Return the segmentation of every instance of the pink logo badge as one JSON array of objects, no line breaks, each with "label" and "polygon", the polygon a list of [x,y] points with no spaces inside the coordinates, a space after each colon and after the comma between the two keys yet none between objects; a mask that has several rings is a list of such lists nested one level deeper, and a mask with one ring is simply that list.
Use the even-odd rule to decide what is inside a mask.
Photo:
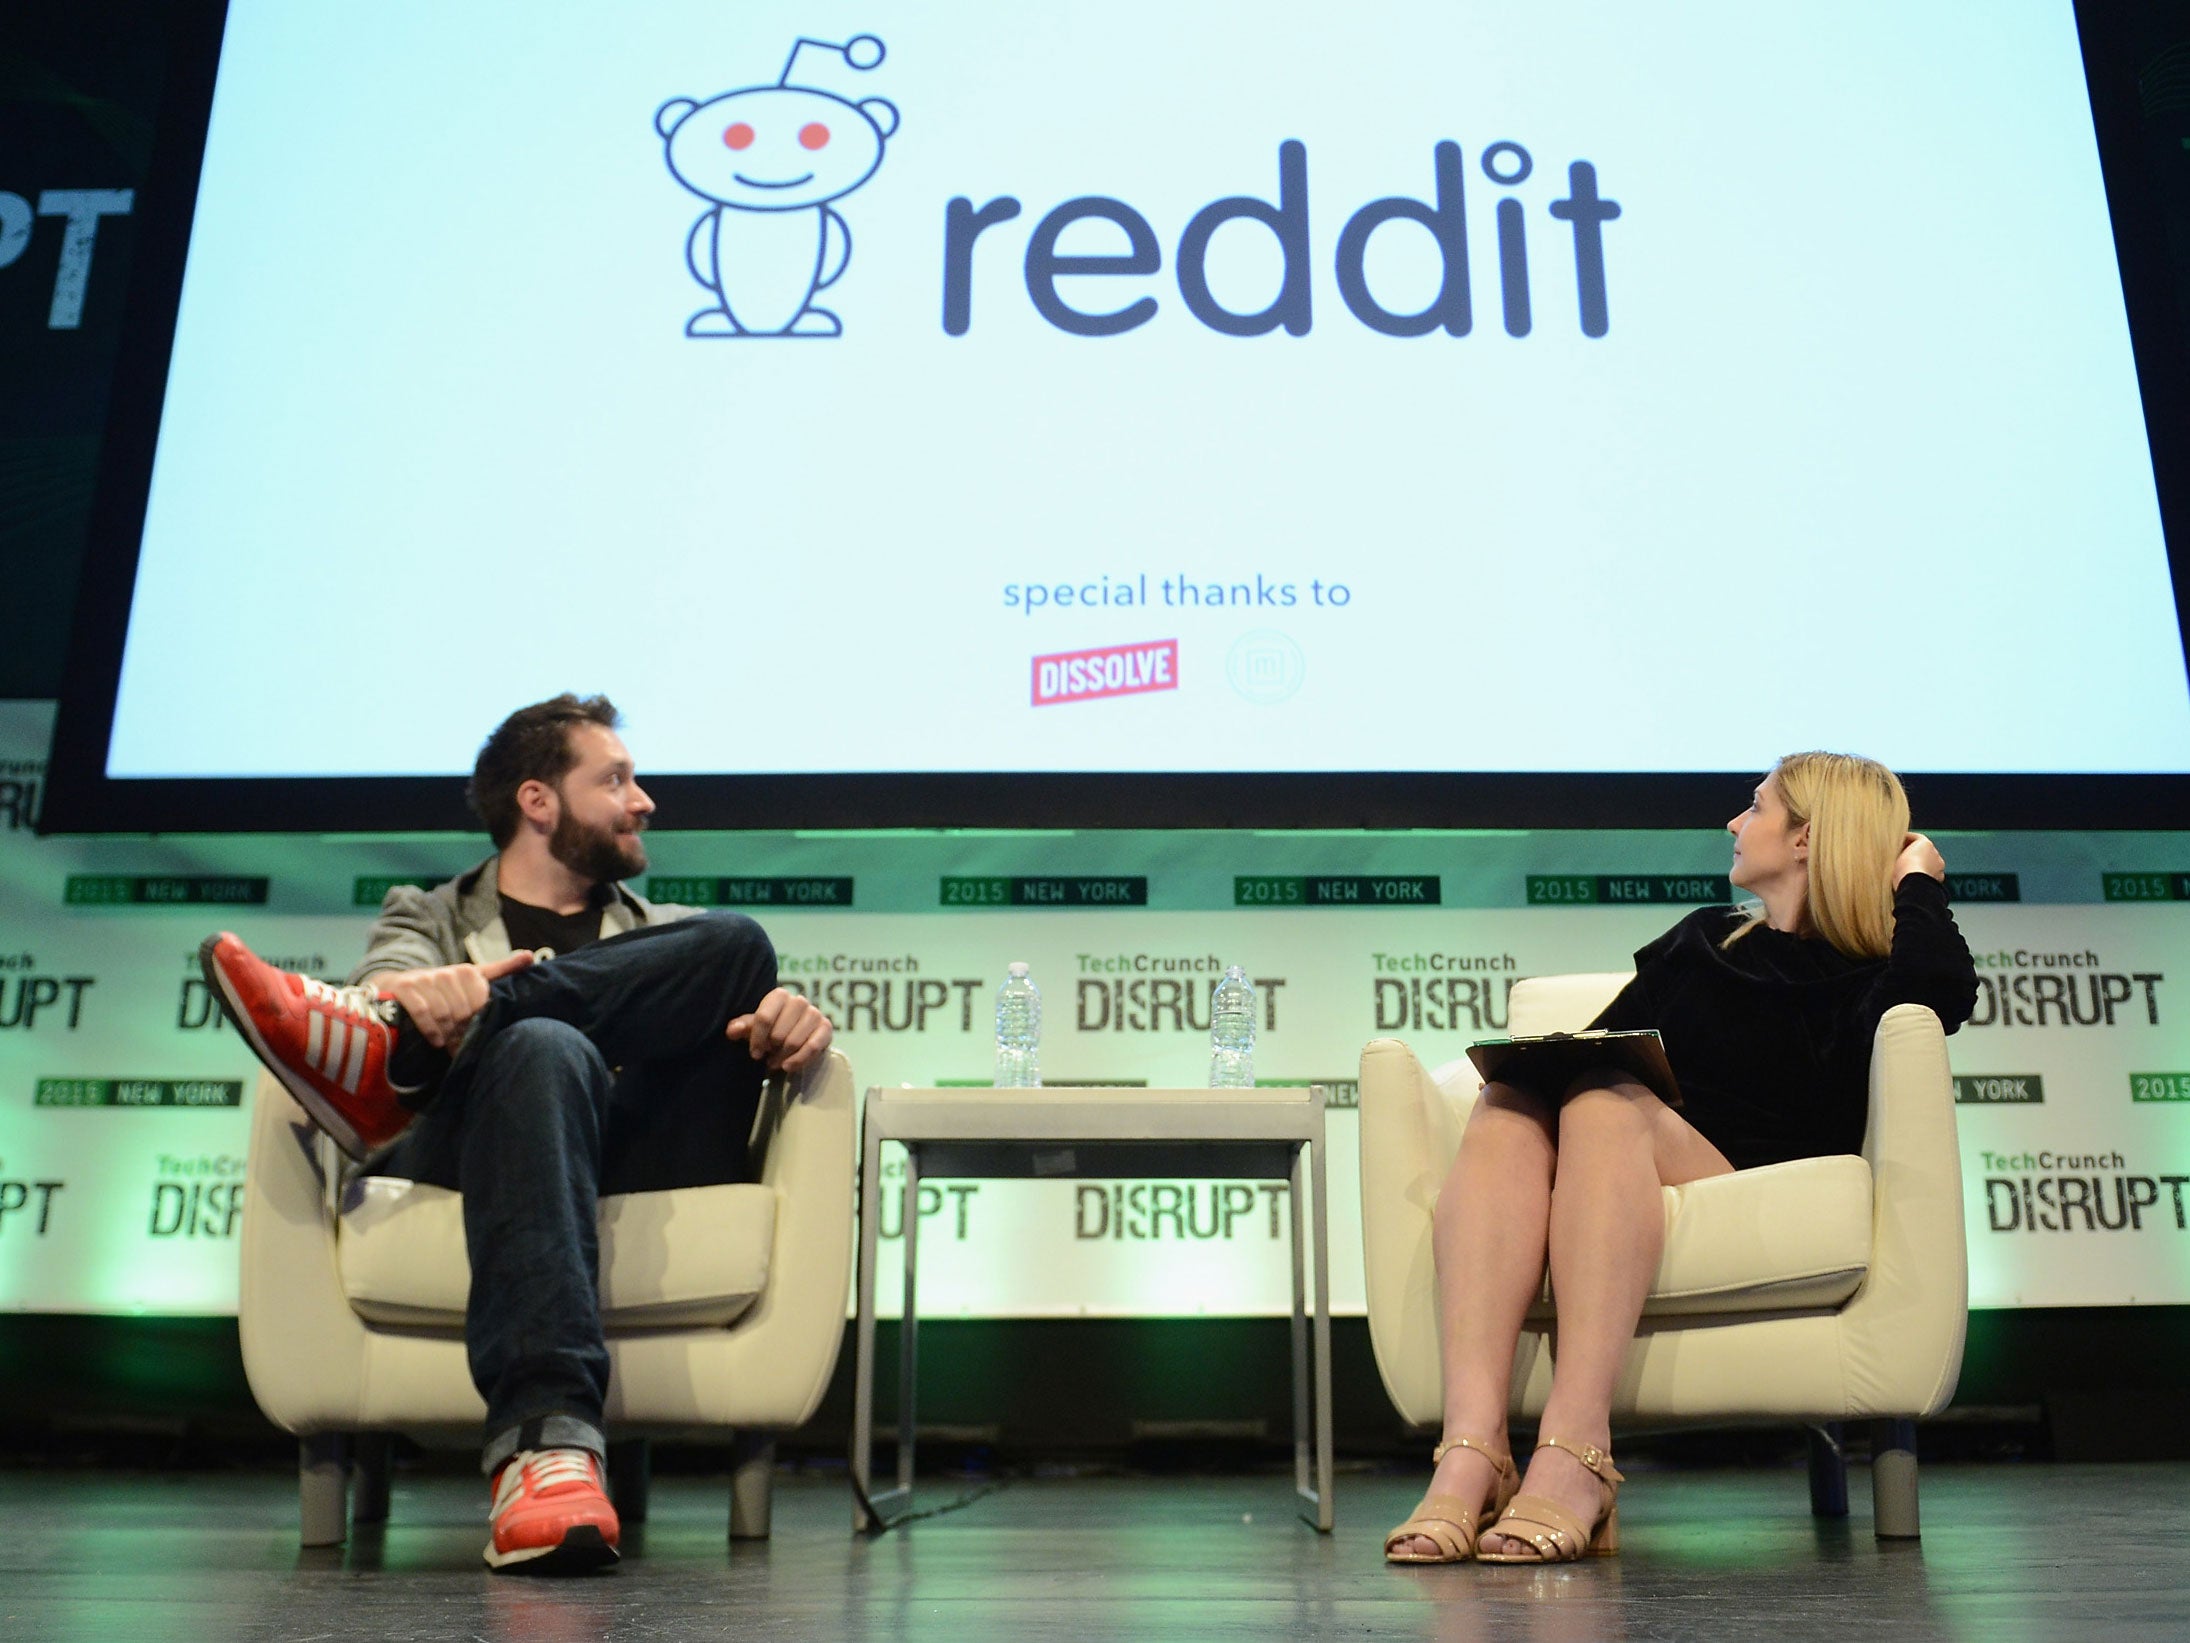
[{"label": "pink logo badge", "polygon": [[1178,640],[1172,639],[1033,657],[1032,662],[1032,705],[1038,706],[1178,689]]}]

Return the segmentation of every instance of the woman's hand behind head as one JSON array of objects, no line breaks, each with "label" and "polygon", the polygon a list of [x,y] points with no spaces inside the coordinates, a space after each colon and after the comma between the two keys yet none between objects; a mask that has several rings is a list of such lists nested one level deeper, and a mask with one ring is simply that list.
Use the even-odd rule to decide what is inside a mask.
[{"label": "woman's hand behind head", "polygon": [[1905,834],[1902,848],[1894,863],[1891,878],[1895,886],[1911,872],[1922,872],[1944,882],[1945,868],[1943,858],[1930,839],[1921,833]]}]

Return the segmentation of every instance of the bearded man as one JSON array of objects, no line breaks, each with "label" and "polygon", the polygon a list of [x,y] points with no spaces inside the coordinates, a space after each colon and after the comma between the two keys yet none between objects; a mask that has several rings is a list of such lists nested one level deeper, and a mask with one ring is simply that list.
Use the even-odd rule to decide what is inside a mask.
[{"label": "bearded man", "polygon": [[384,1173],[460,1190],[472,1277],[465,1332],[471,1372],[488,1409],[483,1469],[492,1480],[490,1566],[529,1572],[583,1569],[616,1559],[620,1525],[605,1492],[603,1408],[610,1369],[598,1308],[596,1208],[600,1195],[747,1180],[749,1137],[768,1070],[800,1071],[827,1051],[833,1026],[806,998],[776,986],[776,955],[758,924],[737,914],[651,904],[622,886],[648,864],[643,835],[652,811],[607,698],[564,695],[516,711],[484,743],[467,794],[497,854],[437,888],[390,890],[349,985],[340,988],[264,965],[231,933],[210,937],[200,952],[208,980],[253,1050],[345,1152]]}]

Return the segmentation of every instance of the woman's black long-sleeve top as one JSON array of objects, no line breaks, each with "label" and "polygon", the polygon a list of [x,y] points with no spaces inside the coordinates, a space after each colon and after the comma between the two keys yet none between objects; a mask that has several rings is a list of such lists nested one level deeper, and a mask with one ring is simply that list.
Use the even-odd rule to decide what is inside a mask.
[{"label": "woman's black long-sleeve top", "polygon": [[1618,1030],[1653,1028],[1660,1032],[1684,1101],[1682,1115],[1739,1169],[1815,1155],[1860,1152],[1867,1120],[1869,1063],[1875,1031],[1886,1010],[1906,1002],[1931,1007],[1950,1034],[1971,1016],[1977,989],[1974,965],[1950,912],[1944,884],[1922,872],[1909,872],[1896,887],[1891,952],[1885,960],[1853,960],[1824,941],[1758,926],[1729,946],[1721,945],[1742,916],[1726,908],[1701,908],[1635,954],[1638,973],[1591,1025]]}]

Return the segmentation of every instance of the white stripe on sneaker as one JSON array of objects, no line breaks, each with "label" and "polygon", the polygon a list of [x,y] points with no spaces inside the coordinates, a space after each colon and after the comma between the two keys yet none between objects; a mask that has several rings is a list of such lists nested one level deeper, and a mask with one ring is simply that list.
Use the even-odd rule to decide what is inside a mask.
[{"label": "white stripe on sneaker", "polygon": [[308,1027],[305,1057],[307,1065],[317,1069],[324,1046],[326,1019],[320,1012],[313,1010],[308,1012]]},{"label": "white stripe on sneaker", "polygon": [[342,1061],[348,1043],[351,1030],[348,1024],[339,1020],[330,1020],[326,1053],[316,1069],[326,1076],[333,1078]]},{"label": "white stripe on sneaker", "polygon": [[369,1034],[362,1028],[353,1028],[346,1062],[341,1075],[341,1082],[345,1091],[353,1095],[357,1093],[365,1061]]}]

